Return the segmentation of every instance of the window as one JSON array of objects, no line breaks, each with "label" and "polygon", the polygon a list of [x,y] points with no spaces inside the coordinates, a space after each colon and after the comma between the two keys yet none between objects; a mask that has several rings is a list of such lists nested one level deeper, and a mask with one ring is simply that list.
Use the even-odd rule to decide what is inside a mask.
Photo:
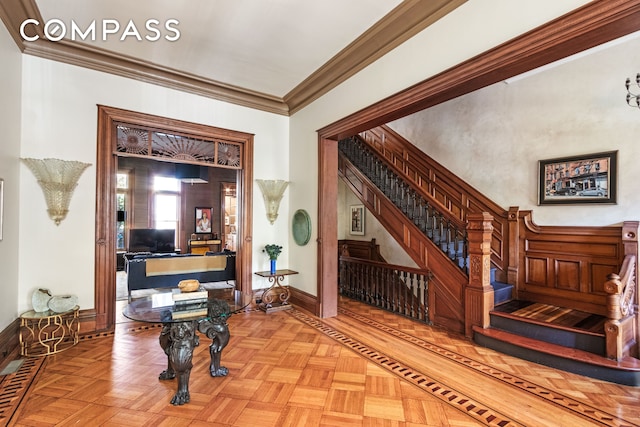
[{"label": "window", "polygon": [[116,209],[117,213],[116,224],[116,250],[121,251],[125,250],[127,246],[126,232],[127,230],[126,222],[127,214],[127,210],[129,202],[129,191],[130,185],[129,178],[129,174],[125,172],[117,172],[116,189]]},{"label": "window", "polygon": [[176,239],[178,230],[180,199],[180,181],[172,177],[153,176],[153,192],[152,215],[154,223],[152,227],[160,229],[171,229],[176,230]]}]

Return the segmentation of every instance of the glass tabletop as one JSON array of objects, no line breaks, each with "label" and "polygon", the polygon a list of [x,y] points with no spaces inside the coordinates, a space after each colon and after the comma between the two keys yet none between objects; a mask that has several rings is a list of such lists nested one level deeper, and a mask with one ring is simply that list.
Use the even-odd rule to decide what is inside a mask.
[{"label": "glass tabletop", "polygon": [[[187,315],[176,318],[174,312],[177,312],[175,305],[158,306],[158,302],[161,298],[156,295],[163,294],[171,296],[172,292],[163,291],[158,294],[147,296],[133,300],[123,308],[123,315],[131,320],[152,323],[169,323],[189,321],[207,319],[207,314],[195,312],[193,315]],[[218,290],[208,290],[208,301],[219,300],[225,301],[228,305],[229,309],[227,316],[242,311],[251,303],[252,295],[243,294],[241,291],[229,291],[221,292]]]}]

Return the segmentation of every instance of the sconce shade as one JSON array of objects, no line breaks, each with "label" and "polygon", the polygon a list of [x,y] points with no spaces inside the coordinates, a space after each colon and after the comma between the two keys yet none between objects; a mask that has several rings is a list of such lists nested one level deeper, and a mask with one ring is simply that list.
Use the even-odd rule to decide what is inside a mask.
[{"label": "sconce shade", "polygon": [[75,161],[68,161],[50,158],[43,159],[23,158],[22,160],[32,172],[36,178],[44,194],[48,209],[47,210],[50,218],[58,225],[66,217],[71,197],[77,185],[78,180],[85,169],[92,164]]},{"label": "sconce shade", "polygon": [[267,217],[271,224],[273,224],[277,218],[279,206],[281,200],[284,192],[288,185],[288,182],[283,180],[256,180],[262,192],[266,210]]}]

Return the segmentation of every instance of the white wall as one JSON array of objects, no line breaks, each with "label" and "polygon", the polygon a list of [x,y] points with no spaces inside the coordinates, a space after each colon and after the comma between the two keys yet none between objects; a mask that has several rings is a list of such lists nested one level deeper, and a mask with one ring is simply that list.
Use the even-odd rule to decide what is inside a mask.
[{"label": "white wall", "polygon": [[405,266],[414,268],[418,266],[409,256],[396,240],[391,235],[370,211],[365,206],[364,229],[365,235],[350,235],[350,206],[355,205],[362,204],[355,194],[339,179],[338,188],[338,239],[344,239],[366,241],[370,242],[374,237],[379,246],[382,257],[390,264]]},{"label": "white wall", "polygon": [[0,142],[0,179],[4,179],[4,212],[1,218],[2,224],[2,241],[0,241],[0,330],[5,329],[18,315],[17,308],[19,281],[19,270],[18,265],[20,240],[18,235],[19,203],[19,168],[18,161],[20,142],[20,89],[22,60],[21,53],[4,27],[0,25],[0,62],[2,66],[2,77],[0,81],[0,129],[2,129],[2,142]]},{"label": "white wall", "polygon": [[[94,267],[97,104],[104,105],[247,132],[254,134],[255,178],[288,178],[288,118],[94,71],[25,55],[23,63],[23,79],[21,156],[38,158],[51,157],[88,162],[94,164],[82,175],[70,205],[70,213],[58,227],[48,218],[44,199],[36,180],[26,166],[21,165],[20,234],[19,266],[20,276],[18,307],[20,311],[30,308],[31,295],[34,289],[44,287],[51,289],[53,294],[78,294],[81,309],[94,307]],[[254,270],[267,269],[268,261],[260,249],[265,243],[286,242],[287,229],[281,222],[271,227],[266,219],[259,189],[254,186]],[[285,214],[288,210],[288,197],[286,193],[281,208]]]},{"label": "white wall", "polygon": [[[291,192],[291,209],[305,208],[309,211],[314,227],[311,243],[302,248],[298,247],[289,259],[292,268],[300,271],[300,280],[295,286],[313,295],[317,294],[317,277],[316,270],[317,246],[313,243],[317,237],[317,151],[317,130],[440,72],[576,8],[589,2],[585,0],[548,0],[532,2],[505,0],[493,0],[489,3],[479,0],[471,0],[409,40],[291,117],[290,148],[291,165],[290,174],[292,182],[300,184]],[[289,246],[296,245],[290,238]]]},{"label": "white wall", "polygon": [[[506,84],[499,83],[389,124],[398,132],[505,209],[514,206],[533,211],[533,220],[539,225],[614,225],[626,220],[640,220],[640,195],[635,185],[637,166],[640,155],[640,110],[626,105],[625,79],[630,76],[633,81],[640,67],[640,33],[625,42]],[[618,150],[618,203],[614,205],[583,204],[538,206],[538,160]]]}]

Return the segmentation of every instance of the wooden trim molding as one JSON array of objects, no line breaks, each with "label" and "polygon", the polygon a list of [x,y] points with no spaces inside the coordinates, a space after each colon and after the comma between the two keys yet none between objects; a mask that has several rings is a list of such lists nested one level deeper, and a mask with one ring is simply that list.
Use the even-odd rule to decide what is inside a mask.
[{"label": "wooden trim molding", "polygon": [[242,144],[243,169],[238,171],[237,185],[238,203],[238,211],[242,220],[238,226],[237,271],[236,287],[244,293],[252,293],[252,256],[251,243],[252,239],[253,159],[253,134],[229,130],[216,127],[98,105],[98,131],[96,173],[96,222],[95,275],[95,330],[100,331],[112,328],[115,323],[115,255],[116,175],[117,169],[115,140],[116,122],[167,130],[190,135],[199,135],[211,138],[226,138]]},{"label": "wooden trim molding", "polygon": [[433,0],[429,1],[411,0],[405,0],[387,15],[345,48],[285,96],[284,101],[289,106],[290,114],[295,113],[334,88],[395,48],[467,1],[468,0]]},{"label": "wooden trim molding", "polygon": [[308,312],[315,315],[318,311],[318,301],[317,297],[298,289],[294,287],[290,287],[290,303],[294,305],[298,308],[303,309]]},{"label": "wooden trim molding", "polygon": [[336,195],[338,190],[338,145],[336,140],[319,140],[319,180],[320,186],[318,196],[318,211],[319,219],[317,245],[318,262],[317,267],[318,311],[313,314],[324,318],[337,316],[338,294],[338,276],[337,243],[338,228],[337,221],[337,212],[338,208]]},{"label": "wooden trim molding", "polygon": [[319,130],[320,137],[330,139],[342,139],[401,118],[550,63],[604,43],[640,30],[640,0],[596,0],[574,11],[459,64],[407,89],[359,111]]}]

